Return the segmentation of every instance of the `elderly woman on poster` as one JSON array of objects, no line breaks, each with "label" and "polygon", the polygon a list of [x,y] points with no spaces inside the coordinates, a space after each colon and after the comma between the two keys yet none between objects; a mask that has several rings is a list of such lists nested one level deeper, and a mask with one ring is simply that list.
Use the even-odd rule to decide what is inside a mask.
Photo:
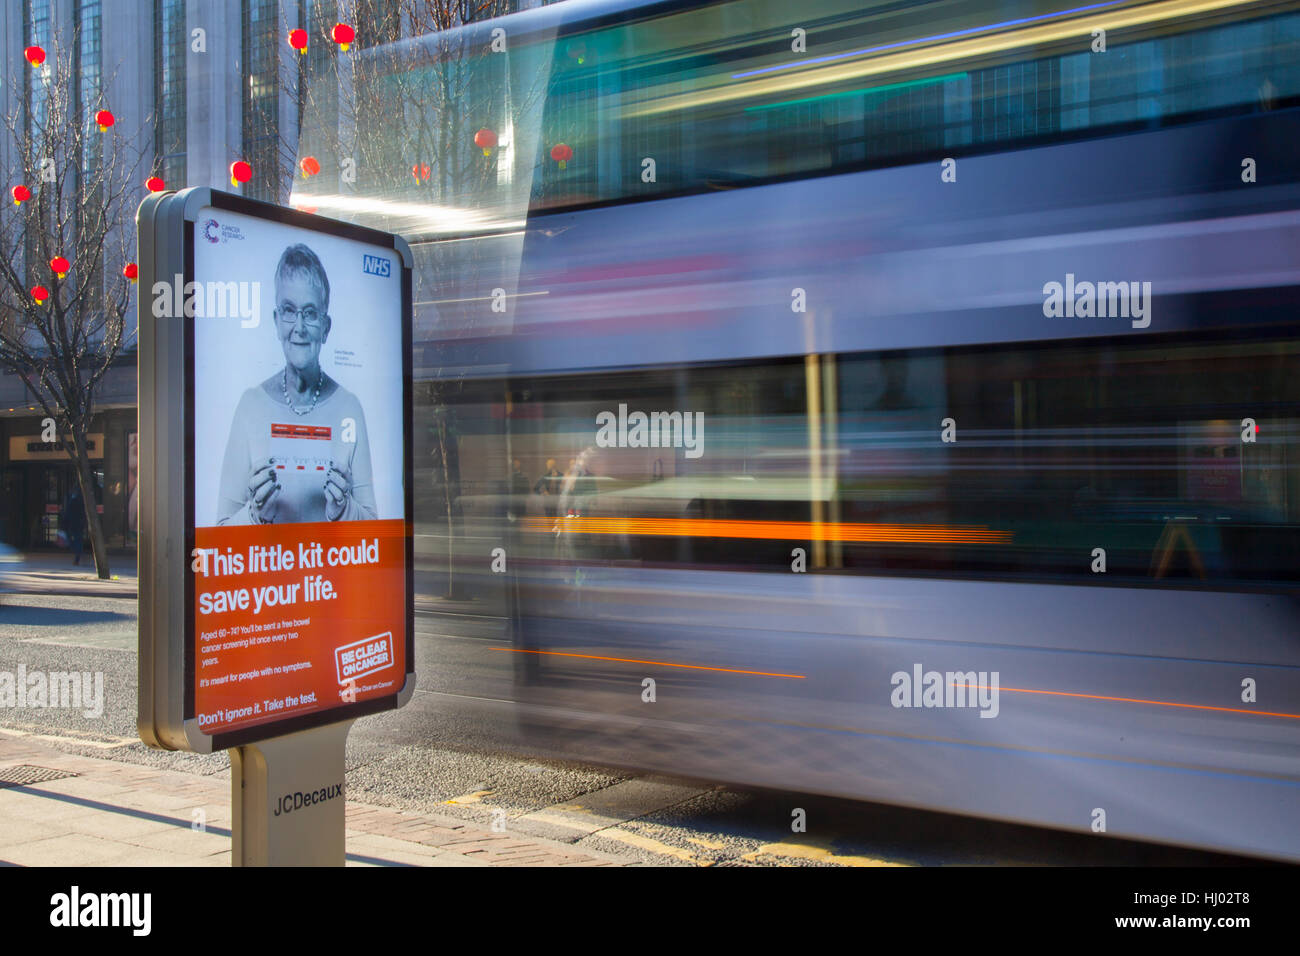
[{"label": "elderly woman on poster", "polygon": [[286,248],[275,271],[274,328],[286,361],[282,369],[243,394],[234,414],[220,477],[217,523],[223,525],[365,520],[377,517],[365,416],[357,398],[322,370],[319,355],[331,329],[329,281],[318,256],[301,242]]}]

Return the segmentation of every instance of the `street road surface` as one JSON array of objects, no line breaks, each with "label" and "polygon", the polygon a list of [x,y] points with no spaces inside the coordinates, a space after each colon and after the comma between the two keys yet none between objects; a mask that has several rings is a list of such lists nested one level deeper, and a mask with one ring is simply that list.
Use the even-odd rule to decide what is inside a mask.
[{"label": "street road surface", "polygon": [[[418,611],[416,647],[419,684],[413,701],[401,711],[359,719],[349,738],[346,783],[349,797],[374,804],[453,815],[482,824],[498,823],[514,833],[557,839],[653,865],[834,866],[990,864],[1139,865],[1233,865],[1255,860],[788,792],[754,792],[709,781],[675,779],[519,753],[509,666],[500,651],[500,621],[466,613],[463,607],[453,614]],[[0,708],[0,736],[33,735],[68,752],[205,774],[228,774],[226,754],[206,756],[148,750],[136,737],[136,602],[133,597],[71,597],[52,594],[0,593],[0,671],[85,671],[103,673],[103,713],[97,717],[70,710]],[[793,812],[804,810],[807,832],[792,832]]]}]

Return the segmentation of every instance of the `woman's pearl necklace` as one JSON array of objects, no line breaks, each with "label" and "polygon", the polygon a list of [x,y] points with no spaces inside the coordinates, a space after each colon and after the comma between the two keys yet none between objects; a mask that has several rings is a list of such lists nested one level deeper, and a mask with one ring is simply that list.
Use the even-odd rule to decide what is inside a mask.
[{"label": "woman's pearl necklace", "polygon": [[300,416],[308,414],[314,409],[317,403],[323,382],[323,369],[319,374],[317,384],[315,388],[311,404],[307,409],[300,410],[294,406],[289,394],[287,387],[287,367],[282,373],[282,389],[286,403],[292,412]]}]

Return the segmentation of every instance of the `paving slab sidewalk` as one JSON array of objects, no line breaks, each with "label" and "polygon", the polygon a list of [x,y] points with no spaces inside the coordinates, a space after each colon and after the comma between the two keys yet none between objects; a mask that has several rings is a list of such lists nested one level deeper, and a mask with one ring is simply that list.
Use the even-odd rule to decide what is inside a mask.
[{"label": "paving slab sidewalk", "polygon": [[[207,775],[152,768],[105,759],[67,754],[38,740],[20,736],[0,736],[0,865],[46,866],[229,866],[231,857],[229,772]],[[495,832],[454,818],[382,807],[349,800],[346,813],[348,866],[597,866],[630,865],[625,859],[555,841]],[[54,776],[59,773],[68,776],[9,786],[4,780]]]},{"label": "paving slab sidewalk", "polygon": [[135,598],[137,594],[137,568],[135,555],[110,555],[110,579],[100,580],[97,576],[93,558],[88,554],[83,555],[81,564],[73,566],[71,557],[65,552],[40,552],[17,556],[9,555],[0,560],[0,593],[52,594],[77,596]]}]

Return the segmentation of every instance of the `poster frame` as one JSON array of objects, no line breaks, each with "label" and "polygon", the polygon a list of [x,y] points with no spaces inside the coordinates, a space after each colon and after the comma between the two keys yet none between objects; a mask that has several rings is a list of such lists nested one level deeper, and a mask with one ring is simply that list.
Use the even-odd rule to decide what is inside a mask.
[{"label": "poster frame", "polygon": [[[237,747],[397,708],[413,697],[416,679],[414,668],[413,267],[411,248],[401,236],[205,187],[147,197],[137,216],[141,270],[138,309],[140,335],[138,453],[140,569],[140,678],[138,727],[143,740],[150,746],[204,752]],[[195,607],[197,582],[188,557],[195,550],[195,321],[195,316],[155,319],[151,312],[153,283],[180,273],[185,284],[195,281],[195,228],[205,207],[288,226],[312,234],[348,239],[396,254],[400,269],[402,380],[404,612],[404,684],[394,693],[216,733],[200,730],[195,707],[197,658]],[[177,475],[175,458],[184,460]]]}]

